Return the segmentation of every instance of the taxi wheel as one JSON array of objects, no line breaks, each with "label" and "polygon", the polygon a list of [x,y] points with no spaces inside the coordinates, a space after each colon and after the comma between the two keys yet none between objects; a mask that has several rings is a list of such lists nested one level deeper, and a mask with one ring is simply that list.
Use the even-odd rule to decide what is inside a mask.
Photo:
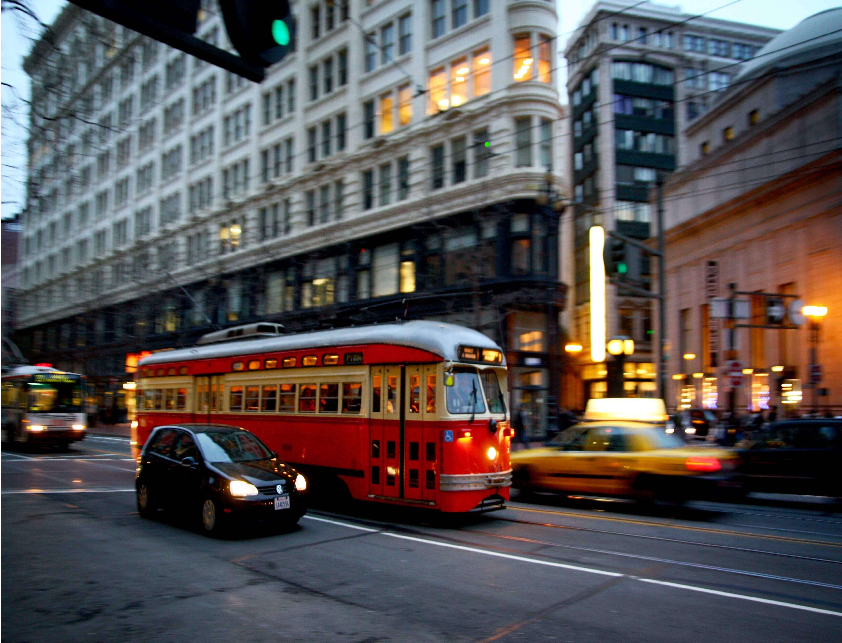
[{"label": "taxi wheel", "polygon": [[222,506],[212,498],[208,497],[203,502],[201,506],[201,523],[204,533],[208,535],[217,536],[221,535],[224,530],[224,520],[222,514]]},{"label": "taxi wheel", "polygon": [[657,495],[657,489],[655,481],[653,477],[645,474],[640,474],[635,479],[632,486],[633,494],[634,498],[639,504],[650,505],[655,502]]},{"label": "taxi wheel", "polygon": [[149,487],[145,482],[141,482],[137,487],[136,494],[137,505],[139,514],[145,518],[150,518],[156,513],[156,507]]}]

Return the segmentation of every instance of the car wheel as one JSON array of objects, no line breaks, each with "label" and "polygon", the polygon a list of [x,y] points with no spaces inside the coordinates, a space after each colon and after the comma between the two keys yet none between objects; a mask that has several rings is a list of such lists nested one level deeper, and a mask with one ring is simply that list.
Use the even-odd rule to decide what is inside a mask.
[{"label": "car wheel", "polygon": [[153,496],[147,483],[145,481],[138,484],[136,491],[136,496],[138,511],[141,516],[145,518],[151,518],[156,512],[157,507],[154,502]]},{"label": "car wheel", "polygon": [[657,495],[657,488],[655,480],[652,476],[641,474],[636,477],[632,485],[633,497],[640,505],[651,505],[655,502]]},{"label": "car wheel", "polygon": [[208,535],[219,536],[223,531],[224,521],[222,516],[221,507],[216,501],[209,497],[203,501],[201,508],[201,524],[204,532]]}]

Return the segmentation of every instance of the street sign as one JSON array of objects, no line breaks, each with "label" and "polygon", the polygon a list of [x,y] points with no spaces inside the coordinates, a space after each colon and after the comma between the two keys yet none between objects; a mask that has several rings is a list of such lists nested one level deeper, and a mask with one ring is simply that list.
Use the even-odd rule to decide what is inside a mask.
[{"label": "street sign", "polygon": [[805,305],[803,300],[797,299],[789,303],[788,312],[789,321],[795,325],[802,325],[805,321],[805,317],[802,312],[802,310]]},{"label": "street sign", "polygon": [[822,369],[820,364],[810,364],[810,379],[811,383],[816,384],[820,383],[822,380]]},{"label": "street sign", "polygon": [[782,323],[787,311],[781,298],[770,297],[766,299],[766,307],[767,323],[772,324],[778,324]]},{"label": "street sign", "polygon": [[710,317],[727,319],[729,318],[746,320],[750,318],[750,301],[747,299],[712,298],[710,301]]},{"label": "street sign", "polygon": [[733,387],[737,387],[742,385],[744,376],[743,371],[744,365],[738,360],[731,360],[727,362],[726,367],[727,374],[730,379],[730,382]]}]

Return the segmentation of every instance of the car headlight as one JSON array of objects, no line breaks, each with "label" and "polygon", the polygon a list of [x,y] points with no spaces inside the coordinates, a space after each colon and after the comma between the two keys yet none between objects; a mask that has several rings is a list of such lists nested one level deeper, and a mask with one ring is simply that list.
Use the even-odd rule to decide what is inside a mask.
[{"label": "car headlight", "polygon": [[30,425],[28,428],[29,431],[34,432],[41,432],[45,430],[45,426],[41,425]]},{"label": "car headlight", "polygon": [[231,495],[237,497],[252,496],[258,494],[258,490],[253,484],[239,480],[230,481],[229,490]]},{"label": "car headlight", "polygon": [[302,492],[307,489],[307,483],[306,479],[302,474],[298,474],[295,481],[295,487],[297,491]]},{"label": "car headlight", "polygon": [[72,429],[76,431],[84,431],[85,429],[86,428],[84,424],[72,424]]}]

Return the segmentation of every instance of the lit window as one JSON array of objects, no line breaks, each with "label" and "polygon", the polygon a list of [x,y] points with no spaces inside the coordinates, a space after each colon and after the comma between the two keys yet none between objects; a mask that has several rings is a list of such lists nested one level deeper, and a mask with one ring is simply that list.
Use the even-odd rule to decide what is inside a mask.
[{"label": "lit window", "polygon": [[470,71],[465,58],[460,58],[451,63],[451,92],[450,105],[457,107],[467,101],[468,86],[467,79]]},{"label": "lit window", "polygon": [[314,366],[318,363],[316,362],[318,361],[316,356],[304,356],[302,359],[302,366]]},{"label": "lit window", "polygon": [[398,90],[398,121],[401,126],[409,124],[412,119],[412,89],[410,84],[402,85]]},{"label": "lit window", "polygon": [[514,80],[518,82],[531,79],[533,60],[530,45],[530,34],[520,35],[515,37],[514,56]]},{"label": "lit window", "polygon": [[385,134],[391,132],[394,128],[394,98],[391,92],[380,97],[380,133]]},{"label": "lit window", "polygon": [[429,89],[431,100],[430,113],[434,113],[446,110],[449,106],[449,101],[447,97],[447,82],[444,67],[431,71],[429,83]]},{"label": "lit window", "polygon": [[550,84],[552,75],[551,45],[552,39],[542,33],[539,37],[538,54],[539,52],[538,71],[538,81]]},{"label": "lit window", "polygon": [[491,57],[489,49],[484,49],[474,53],[473,58],[474,96],[477,97],[489,93],[491,86],[491,75],[490,71]]},{"label": "lit window", "polygon": [[259,360],[250,360],[248,363],[248,370],[259,370],[261,365]]}]

